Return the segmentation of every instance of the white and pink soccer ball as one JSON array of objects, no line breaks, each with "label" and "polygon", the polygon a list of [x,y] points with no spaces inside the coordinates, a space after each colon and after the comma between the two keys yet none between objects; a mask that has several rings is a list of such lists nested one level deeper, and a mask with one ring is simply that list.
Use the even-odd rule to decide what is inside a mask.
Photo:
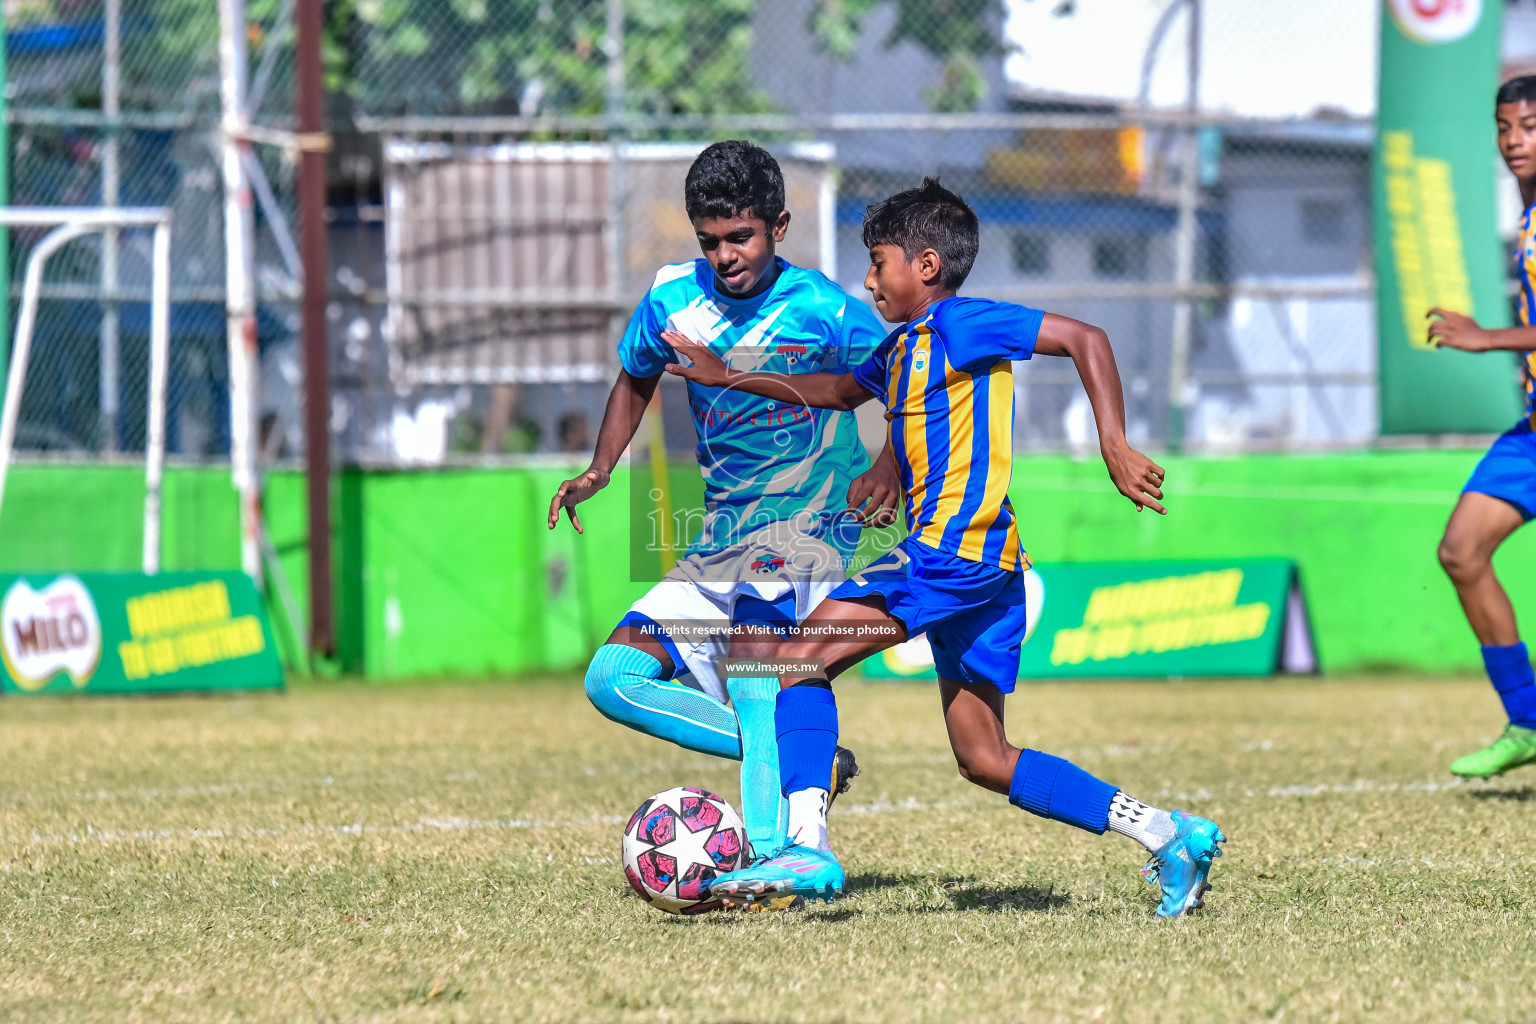
[{"label": "white and pink soccer ball", "polygon": [[622,862],[627,879],[635,892],[656,908],[669,913],[695,915],[720,908],[721,901],[708,899],[710,883],[718,876],[747,865],[749,848],[741,818],[727,802],[711,792],[689,787],[674,787],[644,801],[629,820],[623,835]]}]

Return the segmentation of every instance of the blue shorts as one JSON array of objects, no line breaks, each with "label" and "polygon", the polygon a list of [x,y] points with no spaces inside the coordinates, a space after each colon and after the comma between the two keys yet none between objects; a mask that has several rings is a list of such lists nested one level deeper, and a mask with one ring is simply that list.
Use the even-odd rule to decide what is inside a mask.
[{"label": "blue shorts", "polygon": [[1021,644],[1026,632],[1024,574],[967,560],[934,549],[909,537],[900,546],[853,576],[829,595],[829,599],[883,598],[887,612],[905,626],[909,636],[927,633],[939,677],[973,685],[990,684],[1005,694],[1013,691],[1018,675]]},{"label": "blue shorts", "polygon": [[1516,508],[1527,522],[1536,517],[1536,437],[1528,421],[1523,421],[1497,439],[1476,466],[1462,493],[1484,494],[1503,500]]}]

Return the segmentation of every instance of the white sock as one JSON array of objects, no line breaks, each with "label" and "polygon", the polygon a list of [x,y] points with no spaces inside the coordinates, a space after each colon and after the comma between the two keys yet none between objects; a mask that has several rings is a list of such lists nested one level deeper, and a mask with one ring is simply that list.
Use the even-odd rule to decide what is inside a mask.
[{"label": "white sock", "polygon": [[787,833],[789,842],[813,848],[821,852],[830,852],[827,824],[829,793],[828,789],[812,788],[788,794],[789,818]]},{"label": "white sock", "polygon": [[1117,791],[1112,799],[1108,815],[1108,828],[1112,831],[1130,838],[1141,844],[1150,852],[1155,852],[1176,834],[1177,830],[1168,812],[1148,805],[1121,791]]}]

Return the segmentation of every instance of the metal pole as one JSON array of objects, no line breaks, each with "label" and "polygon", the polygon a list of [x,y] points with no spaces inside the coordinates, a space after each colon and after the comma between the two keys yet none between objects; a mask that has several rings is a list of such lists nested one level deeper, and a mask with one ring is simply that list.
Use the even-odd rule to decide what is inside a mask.
[{"label": "metal pole", "polygon": [[[102,313],[99,342],[99,388],[100,443],[103,454],[116,453],[119,397],[119,308],[116,296],[119,280],[119,233],[117,227],[108,227],[103,236],[101,253]],[[108,209],[117,208],[120,199],[119,130],[117,119],[120,113],[120,66],[121,0],[106,0],[104,7],[104,54],[101,109],[106,122],[102,153],[101,204]]]},{"label": "metal pole", "polygon": [[[610,284],[616,299],[623,304],[627,261],[625,219],[626,208],[625,161],[626,155],[624,15],[623,0],[606,0],[606,18],[604,50],[607,58],[606,97],[607,136],[611,150],[609,190],[611,231],[610,246],[613,257],[613,279]],[[615,324],[622,326],[622,321],[615,317]]]},{"label": "metal pole", "polygon": [[[10,166],[9,128],[6,93],[7,84],[4,7],[0,3],[0,207],[10,206],[9,174]],[[10,282],[9,251],[9,227],[0,227],[0,373],[4,372],[7,364],[10,340],[9,297]]]},{"label": "metal pole", "polygon": [[165,447],[166,396],[169,352],[170,236],[171,225],[169,219],[155,227],[153,238],[151,324],[146,450],[146,488],[142,565],[145,575],[156,575],[160,569],[161,527],[161,501]]},{"label": "metal pole", "polygon": [[247,67],[245,0],[219,0],[222,131],[220,158],[223,178],[226,275],[226,304],[231,410],[231,455],[233,483],[240,495],[242,569],[260,586],[262,579],[259,538],[261,516],[259,485],[256,469],[256,375],[257,351],[254,279],[254,220],[250,187],[245,174],[242,150],[249,147],[244,137],[248,119],[244,107]]},{"label": "metal pole", "polygon": [[[1184,130],[1181,141],[1181,163],[1178,197],[1178,216],[1174,244],[1174,281],[1176,288],[1186,288],[1192,283],[1197,239],[1197,208],[1199,200],[1199,127],[1191,121]],[[1169,374],[1167,439],[1169,450],[1177,451],[1183,448],[1188,395],[1188,367],[1192,330],[1192,302],[1187,296],[1174,301]],[[1199,110],[1200,40],[1200,0],[1187,0],[1187,83],[1186,110],[1192,117]]]},{"label": "metal pole", "polygon": [[323,125],[324,105],[321,56],[322,0],[298,0],[296,52],[298,119],[302,153],[299,182],[299,207],[303,269],[303,302],[302,313],[305,383],[306,459],[307,469],[311,648],[329,658],[335,654],[334,606],[332,590],[329,441],[329,395],[326,304],[328,257],[325,219],[327,143]]},{"label": "metal pole", "polygon": [[1189,0],[1174,0],[1163,12],[1156,23],[1144,51],[1138,96],[1138,109],[1144,112],[1150,107],[1150,94],[1157,57],[1161,44],[1179,11]]},{"label": "metal pole", "polygon": [[[609,180],[609,244],[612,278],[610,284],[615,306],[621,306],[625,303],[628,252],[626,224],[627,202],[626,167],[627,146],[624,0],[606,0],[604,49],[607,60],[606,91],[606,131],[610,147]],[[661,574],[665,575],[674,565],[672,507],[663,415],[663,388],[659,383],[646,412],[650,419],[649,461],[652,477],[652,491],[661,531],[658,553]],[[611,333],[616,341],[625,324],[622,316],[611,316]]]}]

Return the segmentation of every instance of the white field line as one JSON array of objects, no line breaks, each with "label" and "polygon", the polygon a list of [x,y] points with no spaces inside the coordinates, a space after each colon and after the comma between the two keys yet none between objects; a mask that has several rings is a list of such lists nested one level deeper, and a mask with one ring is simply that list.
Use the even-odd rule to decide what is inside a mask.
[{"label": "white field line", "polygon": [[[610,826],[624,823],[628,818],[615,815],[594,815],[570,819],[424,817],[413,823],[386,825],[355,823],[282,826],[214,828],[99,828],[88,825],[84,830],[59,833],[32,832],[28,841],[34,845],[66,845],[98,843],[213,840],[336,835],[423,834],[486,831],[513,831]],[[1223,799],[1285,800],[1368,793],[1437,793],[1472,788],[1462,779],[1383,782],[1362,779],[1346,784],[1298,784],[1214,791],[1203,788],[1190,792],[1165,789],[1157,794],[1160,801],[1213,801]],[[868,804],[837,803],[830,812],[835,816],[855,816],[980,807],[982,803],[973,799],[924,801],[909,797],[895,801],[884,798]],[[1375,864],[1346,857],[1310,862],[1319,864],[1344,863]]]},{"label": "white field line", "polygon": [[1425,867],[1435,869],[1456,869],[1460,870],[1514,867],[1527,867],[1536,865],[1536,859],[1499,857],[1479,860],[1460,860],[1445,858],[1398,858],[1386,859],[1353,857],[1345,855],[1337,857],[1281,859],[1274,860],[1270,866],[1283,866],[1295,868],[1340,867],[1366,869],[1380,867]]},{"label": "white field line", "polygon": [[[418,786],[425,780],[417,775],[385,775],[338,779],[332,774],[320,778],[188,784],[172,787],[139,787],[117,790],[88,790],[69,795],[46,795],[42,799],[100,803],[137,800],[146,802],[226,795],[237,795],[328,788],[378,788],[394,786]],[[718,763],[704,760],[689,762],[595,766],[587,765],[484,776],[474,769],[447,773],[430,780],[450,784],[513,784],[531,779],[613,776],[617,777],[636,776],[665,771],[700,771],[719,767]],[[8,794],[0,798],[0,803],[39,802],[38,794]]]},{"label": "white field line", "polygon": [[[1335,795],[1348,795],[1365,793],[1424,792],[1431,793],[1472,788],[1466,780],[1460,778],[1432,779],[1401,782],[1383,782],[1361,779],[1348,783],[1275,785],[1264,789],[1244,788],[1213,791],[1202,787],[1193,791],[1188,791],[1165,788],[1156,795],[1162,800],[1203,801],[1238,798],[1251,799],[1285,799]],[[1484,784],[1479,788],[1492,788]]]},{"label": "white field line", "polygon": [[157,829],[100,829],[87,825],[85,830],[54,834],[32,833],[29,841],[35,845],[50,845],[214,839],[240,839],[336,835],[353,836],[388,834],[542,829],[559,827],[610,826],[627,822],[626,816],[595,815],[587,818],[559,820],[526,819],[423,818],[413,824],[377,825],[363,823],[256,827]]},{"label": "white field line", "polygon": [[[420,834],[484,831],[511,831],[620,825],[628,821],[626,816],[595,815],[569,819],[424,817],[414,823],[379,825],[363,823],[225,828],[98,828],[88,825],[84,830],[61,833],[32,832],[28,841],[34,845],[67,845],[71,844],[268,838],[335,835]],[[964,806],[970,801],[923,802],[910,797],[901,801],[884,800],[868,804],[833,807],[833,815],[875,815]]]},{"label": "white field line", "polygon": [[[396,775],[337,779],[333,774],[318,778],[294,780],[261,780],[188,784],[171,787],[138,787],[116,790],[88,790],[69,795],[14,793],[0,795],[0,805],[7,804],[67,801],[91,803],[170,801],[210,796],[243,795],[326,788],[379,788],[391,786],[419,786],[423,780],[420,776]],[[698,759],[685,762],[662,762],[579,766],[483,775],[474,768],[439,775],[435,781],[451,784],[513,784],[530,779],[585,777],[630,777],[666,772],[706,771],[722,767],[718,759]],[[1176,753],[1177,744],[1087,746],[1053,752],[1068,759],[1127,758]],[[951,753],[880,758],[881,765],[888,766],[954,762]],[[1242,748],[1246,751],[1271,748],[1268,740],[1262,745],[1250,742]]]}]

